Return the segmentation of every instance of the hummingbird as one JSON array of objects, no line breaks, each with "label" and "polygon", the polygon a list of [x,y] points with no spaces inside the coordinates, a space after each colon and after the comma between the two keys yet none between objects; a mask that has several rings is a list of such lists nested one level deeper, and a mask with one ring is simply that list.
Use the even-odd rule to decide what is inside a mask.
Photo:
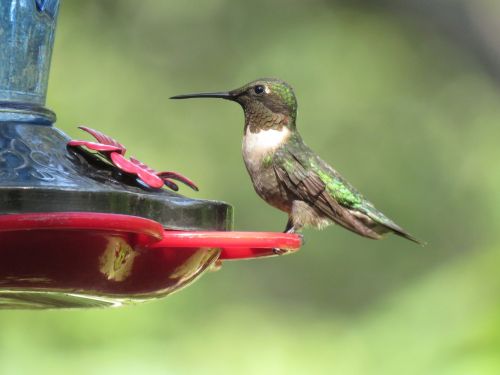
[{"label": "hummingbird", "polygon": [[295,94],[291,86],[282,80],[273,78],[257,79],[233,91],[198,93],[174,96],[170,99],[207,98],[221,98],[239,103],[243,109],[245,118],[242,147],[242,153],[245,165],[257,194],[270,205],[288,214],[288,219],[284,233],[295,233],[306,227],[321,229],[331,224],[335,223],[359,235],[372,239],[381,239],[385,233],[392,233],[417,243],[423,244],[381,212],[333,168],[306,145],[297,129],[297,102]]}]

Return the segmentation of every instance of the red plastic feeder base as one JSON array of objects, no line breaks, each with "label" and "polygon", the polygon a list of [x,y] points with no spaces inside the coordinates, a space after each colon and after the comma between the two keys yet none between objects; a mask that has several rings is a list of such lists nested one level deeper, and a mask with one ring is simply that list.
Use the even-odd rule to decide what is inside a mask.
[{"label": "red plastic feeder base", "polygon": [[55,212],[47,213],[13,214],[0,216],[0,308],[38,308],[108,306],[141,301],[164,296],[180,289],[196,279],[217,260],[248,259],[275,255],[274,248],[279,248],[291,252],[298,250],[301,244],[300,237],[293,234],[254,232],[167,231],[158,222],[139,217],[125,215],[82,212]]}]

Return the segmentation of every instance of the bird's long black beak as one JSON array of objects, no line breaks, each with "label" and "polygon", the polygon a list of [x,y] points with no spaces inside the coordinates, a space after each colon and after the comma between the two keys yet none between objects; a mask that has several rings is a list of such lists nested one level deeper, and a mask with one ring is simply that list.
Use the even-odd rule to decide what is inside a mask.
[{"label": "bird's long black beak", "polygon": [[199,98],[219,98],[228,99],[230,100],[234,98],[234,95],[230,92],[214,92],[210,93],[200,93],[188,94],[173,96],[169,98],[172,99],[180,99]]}]

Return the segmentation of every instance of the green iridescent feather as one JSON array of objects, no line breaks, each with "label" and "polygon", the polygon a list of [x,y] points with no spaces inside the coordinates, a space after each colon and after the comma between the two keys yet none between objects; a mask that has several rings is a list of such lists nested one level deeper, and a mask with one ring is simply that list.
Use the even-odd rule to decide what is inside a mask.
[{"label": "green iridescent feather", "polygon": [[[373,221],[376,232],[381,234],[391,231],[415,242],[420,243],[419,241],[409,234],[381,212],[356,189],[335,170],[325,162],[303,142],[299,134],[295,132],[286,143],[275,152],[273,159],[273,163],[275,163],[286,171],[292,180],[297,180],[304,179],[304,171],[321,181],[324,189],[331,197],[343,207],[353,213],[357,212],[366,216]],[[337,219],[332,217],[333,220]]]}]

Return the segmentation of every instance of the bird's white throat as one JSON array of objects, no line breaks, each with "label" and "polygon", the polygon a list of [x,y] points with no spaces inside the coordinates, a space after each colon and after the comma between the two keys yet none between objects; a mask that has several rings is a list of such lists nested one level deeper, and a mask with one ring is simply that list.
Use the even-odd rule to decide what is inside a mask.
[{"label": "bird's white throat", "polygon": [[266,130],[262,130],[256,133],[252,133],[248,128],[245,135],[244,135],[242,147],[243,154],[245,158],[259,158],[259,156],[264,156],[273,151],[285,142],[290,135],[290,131],[287,127],[283,127],[279,130],[272,129]]}]

